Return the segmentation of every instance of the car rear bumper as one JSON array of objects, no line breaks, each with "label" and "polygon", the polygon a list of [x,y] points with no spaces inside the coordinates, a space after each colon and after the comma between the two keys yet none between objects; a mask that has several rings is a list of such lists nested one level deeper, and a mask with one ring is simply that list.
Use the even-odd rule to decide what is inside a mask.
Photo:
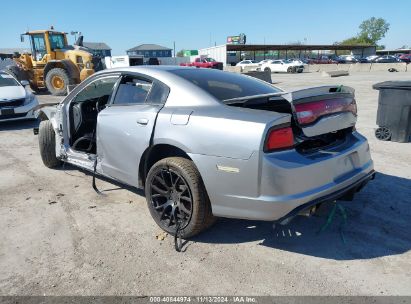
[{"label": "car rear bumper", "polygon": [[314,206],[319,204],[336,201],[337,200],[344,200],[351,201],[356,193],[360,191],[369,181],[374,179],[376,174],[374,170],[372,170],[367,174],[358,180],[350,185],[325,196],[317,198],[304,204],[300,205],[291,211],[287,214],[275,221],[280,223],[288,218],[292,217],[297,215],[305,210],[309,209]]},{"label": "car rear bumper", "polygon": [[[211,165],[207,164],[210,160],[205,157],[190,155],[199,169],[204,181],[212,206],[213,214],[217,216],[257,220],[276,221],[282,220],[311,206],[328,201],[351,197],[367,183],[374,175],[373,162],[370,155],[368,142],[364,137],[355,132],[349,138],[345,144],[337,147],[309,155],[303,155],[294,150],[260,155],[256,152],[247,160],[219,159],[211,160]],[[216,161],[218,166],[224,165],[230,172],[212,171],[216,166]]]}]

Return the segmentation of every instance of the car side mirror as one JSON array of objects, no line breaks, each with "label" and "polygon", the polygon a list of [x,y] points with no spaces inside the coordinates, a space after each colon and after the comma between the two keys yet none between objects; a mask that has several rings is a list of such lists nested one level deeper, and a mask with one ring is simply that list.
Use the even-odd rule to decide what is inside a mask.
[{"label": "car side mirror", "polygon": [[24,86],[28,86],[29,85],[29,81],[25,80],[20,81],[21,85]]}]

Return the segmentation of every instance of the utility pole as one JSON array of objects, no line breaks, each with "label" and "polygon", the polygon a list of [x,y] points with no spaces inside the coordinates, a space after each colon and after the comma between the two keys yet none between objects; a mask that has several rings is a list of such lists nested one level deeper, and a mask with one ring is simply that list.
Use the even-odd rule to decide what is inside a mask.
[{"label": "utility pole", "polygon": [[174,53],[174,57],[176,57],[176,45],[174,40],[173,45]]}]

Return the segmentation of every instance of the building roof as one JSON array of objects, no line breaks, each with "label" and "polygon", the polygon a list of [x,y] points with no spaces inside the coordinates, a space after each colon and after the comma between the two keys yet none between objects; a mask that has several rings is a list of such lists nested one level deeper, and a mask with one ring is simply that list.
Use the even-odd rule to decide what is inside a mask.
[{"label": "building roof", "polygon": [[226,44],[227,51],[269,51],[292,50],[347,50],[360,49],[375,48],[375,46],[369,45],[254,45],[248,44],[242,45]]},{"label": "building roof", "polygon": [[83,46],[94,50],[111,50],[110,45],[109,47],[106,43],[100,42],[83,42]]},{"label": "building roof", "polygon": [[30,52],[30,50],[25,48],[0,48],[0,54],[3,54],[12,55],[16,52],[21,53],[19,54],[26,53]]},{"label": "building roof", "polygon": [[155,50],[153,51],[164,50],[171,50],[171,49],[166,47],[155,44],[142,44],[127,50],[128,51],[150,51]]},{"label": "building roof", "polygon": [[397,49],[389,49],[377,50],[377,54],[379,52],[388,52],[392,53],[397,52],[399,53],[404,52],[411,52],[411,49],[409,48],[399,48]]}]

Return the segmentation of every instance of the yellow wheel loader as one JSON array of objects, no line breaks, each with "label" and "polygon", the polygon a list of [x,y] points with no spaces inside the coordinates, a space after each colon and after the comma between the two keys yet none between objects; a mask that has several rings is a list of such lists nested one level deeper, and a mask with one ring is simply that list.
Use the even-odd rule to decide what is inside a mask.
[{"label": "yellow wheel loader", "polygon": [[24,37],[28,36],[31,46],[31,54],[27,53],[15,56],[16,66],[9,66],[8,70],[16,76],[20,80],[28,80],[33,91],[38,91],[46,89],[53,95],[66,95],[68,86],[77,84],[95,72],[93,61],[100,60],[97,58],[93,58],[92,54],[82,47],[82,35],[74,46],[68,45],[66,33],[56,31],[52,28],[49,30],[40,30],[27,32],[21,35],[21,40],[24,41]]}]

